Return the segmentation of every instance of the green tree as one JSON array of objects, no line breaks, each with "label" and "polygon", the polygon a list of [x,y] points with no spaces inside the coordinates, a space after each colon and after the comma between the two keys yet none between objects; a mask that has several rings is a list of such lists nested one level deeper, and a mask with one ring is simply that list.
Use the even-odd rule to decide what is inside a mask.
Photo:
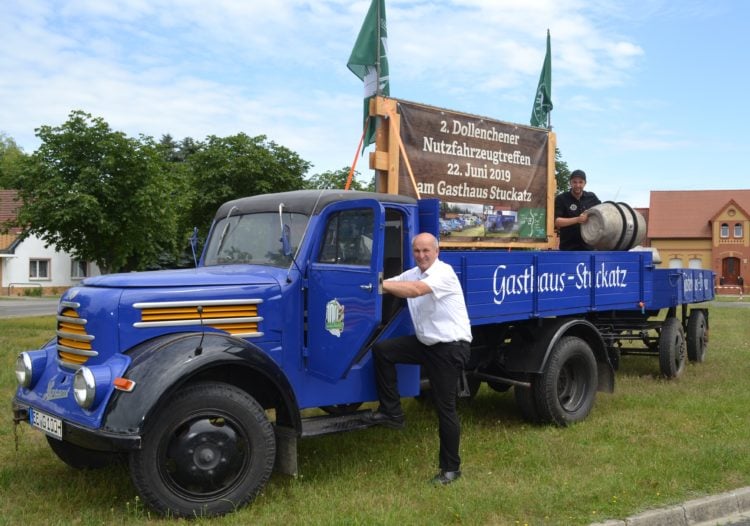
[{"label": "green tree", "polygon": [[18,146],[14,140],[3,133],[0,133],[0,188],[10,188],[13,178],[16,177],[26,156],[22,149]]},{"label": "green tree", "polygon": [[562,157],[559,148],[556,148],[555,153],[555,174],[557,186],[556,195],[564,192],[570,189],[570,185],[569,181],[570,171],[566,162],[562,161]]},{"label": "green tree", "polygon": [[182,189],[184,182],[170,171],[153,139],[144,136],[134,139],[112,130],[104,120],[81,111],[73,111],[66,122],[59,127],[43,126],[35,131],[42,145],[24,164],[24,169],[12,179],[23,201],[17,223],[45,241],[83,260],[94,261],[104,272],[141,270],[154,264],[163,252],[176,252],[184,243],[188,233],[178,233],[177,226],[185,205]]},{"label": "green tree", "polygon": [[304,175],[310,167],[310,163],[302,159],[294,152],[267,139],[264,135],[252,137],[242,133],[224,138],[209,136],[201,148],[189,155],[186,161],[190,167],[191,179],[195,191],[189,218],[193,225],[198,226],[201,236],[205,235],[217,209],[224,202],[242,197],[305,188]]},{"label": "green tree", "polygon": [[[337,170],[330,170],[319,174],[315,174],[305,181],[305,188],[312,189],[344,189],[347,181],[350,167],[344,167]],[[362,174],[355,170],[350,187],[351,190],[368,191],[374,191],[374,184],[370,185],[365,185],[356,178]]]}]

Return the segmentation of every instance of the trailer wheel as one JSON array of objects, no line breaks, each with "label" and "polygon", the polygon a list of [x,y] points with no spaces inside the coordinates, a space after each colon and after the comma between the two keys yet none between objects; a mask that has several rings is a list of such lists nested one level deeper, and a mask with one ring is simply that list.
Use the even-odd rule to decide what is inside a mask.
[{"label": "trailer wheel", "polygon": [[659,339],[659,361],[661,374],[667,378],[678,378],[683,372],[685,367],[686,355],[686,345],[684,333],[680,320],[675,317],[669,317],[665,321],[661,328]]},{"label": "trailer wheel", "polygon": [[541,376],[532,382],[536,407],[543,422],[564,426],[584,420],[592,409],[597,388],[597,367],[595,358],[589,345],[583,339],[567,336],[560,339],[554,347]]},{"label": "trailer wheel", "polygon": [[216,383],[200,383],[181,390],[151,418],[144,434],[142,449],[132,452],[130,458],[131,477],[144,502],[160,513],[184,517],[212,516],[230,512],[246,504],[258,494],[268,481],[275,460],[275,438],[272,426],[258,402],[244,391],[226,384]]},{"label": "trailer wheel", "polygon": [[92,450],[48,436],[47,441],[51,449],[59,459],[72,468],[83,470],[104,468],[122,459],[119,454],[112,452]]},{"label": "trailer wheel", "polygon": [[688,320],[686,337],[687,343],[687,356],[690,361],[701,363],[705,361],[705,355],[708,343],[708,328],[705,315],[701,310],[691,310]]}]

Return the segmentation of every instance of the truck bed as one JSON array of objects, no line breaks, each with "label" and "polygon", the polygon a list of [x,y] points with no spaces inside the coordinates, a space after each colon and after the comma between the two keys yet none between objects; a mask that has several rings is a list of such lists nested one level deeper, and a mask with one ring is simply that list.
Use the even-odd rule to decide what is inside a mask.
[{"label": "truck bed", "polygon": [[705,301],[713,300],[713,271],[698,269],[656,269],[650,252],[622,252],[496,251],[442,250],[440,258],[454,267],[464,288],[470,317],[474,323],[480,324],[616,310],[652,310]]}]

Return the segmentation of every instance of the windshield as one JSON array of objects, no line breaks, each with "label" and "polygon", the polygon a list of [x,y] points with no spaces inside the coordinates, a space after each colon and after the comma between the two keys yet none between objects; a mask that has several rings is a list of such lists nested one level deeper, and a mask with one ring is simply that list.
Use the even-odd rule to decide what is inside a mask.
[{"label": "windshield", "polygon": [[[292,259],[284,255],[281,239],[281,227],[278,212],[266,212],[225,217],[218,221],[214,227],[206,248],[204,266],[228,264],[254,264],[287,267]],[[292,254],[296,253],[308,220],[306,215],[295,213],[282,213],[284,224],[289,226]]]}]

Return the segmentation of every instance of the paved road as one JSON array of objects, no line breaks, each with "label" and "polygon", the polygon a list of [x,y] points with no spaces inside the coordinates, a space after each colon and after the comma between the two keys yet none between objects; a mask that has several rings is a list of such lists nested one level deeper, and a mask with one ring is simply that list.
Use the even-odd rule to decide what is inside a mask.
[{"label": "paved road", "polygon": [[710,308],[717,307],[724,308],[722,307],[733,308],[745,308],[750,307],[750,297],[745,297],[745,299],[741,301],[723,301],[721,302],[713,301],[709,303]]},{"label": "paved road", "polygon": [[0,298],[0,318],[7,318],[50,315],[55,315],[59,299],[36,299],[26,298],[20,299]]}]

